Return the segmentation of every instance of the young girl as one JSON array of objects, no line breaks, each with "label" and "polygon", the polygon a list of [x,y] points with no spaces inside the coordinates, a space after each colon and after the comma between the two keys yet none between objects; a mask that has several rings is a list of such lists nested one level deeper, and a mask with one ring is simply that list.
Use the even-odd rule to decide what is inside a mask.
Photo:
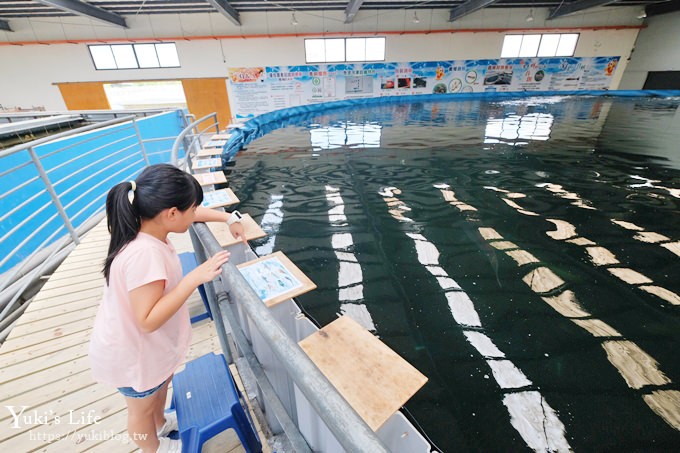
[{"label": "young girl", "polygon": [[106,278],[106,285],[92,333],[89,352],[93,377],[98,381],[116,387],[125,398],[128,410],[128,434],[144,453],[181,451],[181,442],[164,437],[178,427],[175,412],[164,415],[164,409],[168,385],[176,368],[182,363],[190,345],[191,325],[186,300],[200,284],[211,281],[220,274],[222,265],[229,259],[229,253],[225,251],[216,254],[183,278],[179,258],[167,238],[168,232],[184,233],[193,222],[226,221],[232,234],[245,242],[242,225],[238,222],[239,216],[200,207],[203,197],[202,188],[192,176],[171,165],[161,164],[147,167],[135,181],[118,184],[111,189],[106,199],[106,210],[111,238],[103,272]]}]

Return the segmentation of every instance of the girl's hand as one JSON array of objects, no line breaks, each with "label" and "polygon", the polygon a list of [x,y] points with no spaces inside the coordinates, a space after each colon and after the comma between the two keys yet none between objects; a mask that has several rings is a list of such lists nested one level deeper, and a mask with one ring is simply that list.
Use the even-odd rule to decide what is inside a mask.
[{"label": "girl's hand", "polygon": [[229,260],[230,252],[226,251],[222,251],[217,253],[207,260],[202,264],[194,269],[188,276],[190,276],[196,284],[195,286],[212,281],[214,279],[221,273],[222,265]]},{"label": "girl's hand", "polygon": [[247,240],[245,235],[244,228],[243,224],[240,222],[235,222],[237,223],[232,223],[229,227],[230,232],[234,238],[241,240],[244,244],[247,244]]}]

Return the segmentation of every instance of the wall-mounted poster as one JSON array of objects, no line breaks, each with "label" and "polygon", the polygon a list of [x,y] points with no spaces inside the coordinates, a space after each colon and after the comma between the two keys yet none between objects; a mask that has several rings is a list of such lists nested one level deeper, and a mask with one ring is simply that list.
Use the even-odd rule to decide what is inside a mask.
[{"label": "wall-mounted poster", "polygon": [[323,102],[359,98],[406,95],[487,92],[599,90],[609,89],[621,57],[577,57],[521,58],[390,63],[349,63],[247,68],[232,68],[229,73],[228,86],[231,108],[236,117],[245,118],[280,109]]},{"label": "wall-mounted poster", "polygon": [[283,301],[294,297],[316,288],[315,284],[294,265],[281,251],[242,264],[237,267],[243,276],[260,298],[270,307]]}]

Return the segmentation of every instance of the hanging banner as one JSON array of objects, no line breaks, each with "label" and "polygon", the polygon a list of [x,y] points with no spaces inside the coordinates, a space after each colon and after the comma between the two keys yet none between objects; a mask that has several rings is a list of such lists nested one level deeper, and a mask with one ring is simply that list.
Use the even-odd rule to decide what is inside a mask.
[{"label": "hanging banner", "polygon": [[484,60],[465,60],[397,63],[352,63],[244,68],[229,68],[228,87],[231,108],[236,117],[247,118],[280,109],[323,102],[371,97],[428,94],[488,92],[544,91],[604,90],[609,89],[620,58],[616,57],[583,57],[519,58]]}]

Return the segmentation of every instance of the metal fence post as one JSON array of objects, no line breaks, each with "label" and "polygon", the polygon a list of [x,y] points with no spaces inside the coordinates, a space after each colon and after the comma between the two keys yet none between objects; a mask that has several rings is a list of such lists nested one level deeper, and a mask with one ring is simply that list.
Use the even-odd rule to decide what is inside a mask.
[{"label": "metal fence post", "polygon": [[147,165],[147,166],[151,164],[146,153],[143,140],[135,118],[133,118],[132,121],[140,146],[143,157]]},{"label": "metal fence post", "polygon": [[[206,296],[215,325],[218,338],[226,360],[228,364],[233,363],[233,354],[229,345],[228,339],[226,338],[227,334],[214,287],[211,281],[203,285],[206,293]],[[189,228],[190,237],[195,253],[197,264],[200,265],[206,261],[207,257],[204,249],[193,228]]]},{"label": "metal fence post", "polygon": [[40,176],[56,207],[58,212],[71,236],[76,244],[79,244],[79,237],[65,211],[56,192],[53,187],[40,161],[33,147],[29,147],[28,150],[32,160],[37,169]]},{"label": "metal fence post", "polygon": [[[237,296],[238,301],[273,352],[283,365],[286,371],[346,451],[354,452],[369,451],[373,453],[387,453],[389,450],[362,418],[357,413],[303,351],[297,343],[292,340],[274,318],[250,285],[230,261],[222,266],[222,284],[232,294]],[[208,254],[215,253],[223,249],[204,223],[197,223],[192,226]]]}]

